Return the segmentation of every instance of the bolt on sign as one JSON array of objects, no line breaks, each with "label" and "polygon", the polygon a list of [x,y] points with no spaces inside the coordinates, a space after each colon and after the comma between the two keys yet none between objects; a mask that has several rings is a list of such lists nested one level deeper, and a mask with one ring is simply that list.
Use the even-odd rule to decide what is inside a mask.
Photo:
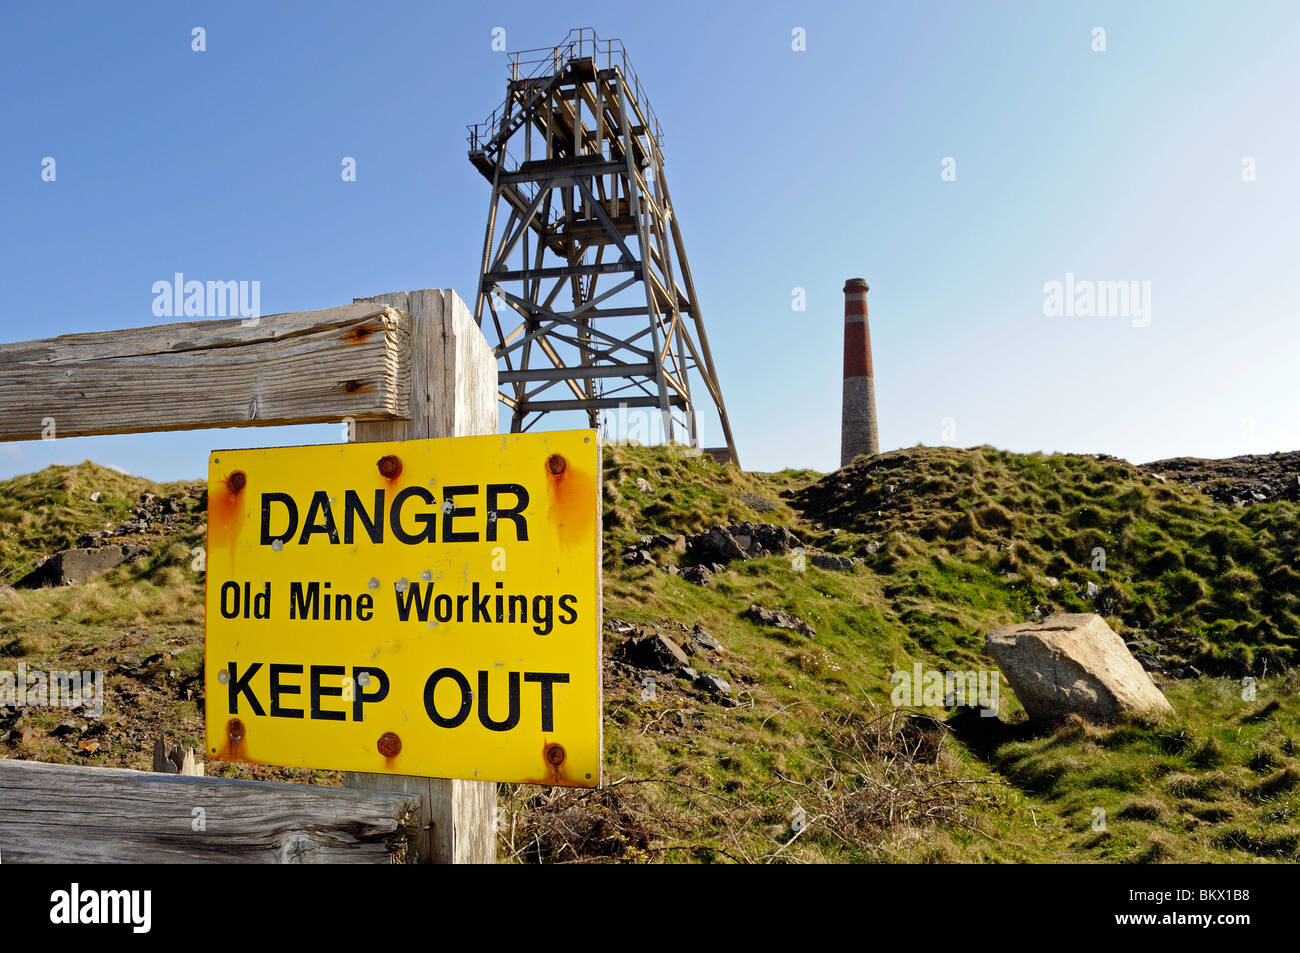
[{"label": "bolt on sign", "polygon": [[595,430],[391,442],[214,451],[209,466],[206,607],[206,722],[208,754],[215,759],[312,768],[479,780],[596,786],[601,768],[600,443]]}]

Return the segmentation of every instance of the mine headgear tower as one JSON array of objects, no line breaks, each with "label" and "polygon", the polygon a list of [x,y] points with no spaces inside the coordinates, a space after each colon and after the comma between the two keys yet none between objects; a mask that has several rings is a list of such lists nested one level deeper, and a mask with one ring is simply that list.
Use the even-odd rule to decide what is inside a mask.
[{"label": "mine headgear tower", "polygon": [[727,447],[708,451],[716,457],[739,462],[676,215],[665,178],[659,123],[619,40],[601,41],[591,29],[574,30],[556,47],[510,54],[506,101],[485,122],[469,127],[469,161],[493,184],[474,314],[500,359],[501,400],[512,409],[512,432],[528,431],[547,412],[586,411],[590,425],[597,428],[601,410],[658,408],[666,441],[698,445],[691,375],[697,375],[718,413]]}]

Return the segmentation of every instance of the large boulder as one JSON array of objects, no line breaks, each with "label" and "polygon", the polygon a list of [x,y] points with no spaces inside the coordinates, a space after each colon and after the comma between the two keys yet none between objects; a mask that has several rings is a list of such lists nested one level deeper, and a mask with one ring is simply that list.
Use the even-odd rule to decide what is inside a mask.
[{"label": "large boulder", "polygon": [[1172,711],[1171,705],[1109,625],[1098,614],[1067,614],[1052,616],[1039,623],[1021,623],[997,629],[987,637],[986,646],[1034,723],[1057,724],[1073,713],[1091,721],[1108,721],[1127,711],[1144,710]]},{"label": "large boulder", "polygon": [[70,549],[58,552],[37,563],[33,570],[18,582],[19,587],[32,588],[81,584],[94,576],[115,567],[139,554],[143,547],[124,544],[111,544],[99,547]]}]

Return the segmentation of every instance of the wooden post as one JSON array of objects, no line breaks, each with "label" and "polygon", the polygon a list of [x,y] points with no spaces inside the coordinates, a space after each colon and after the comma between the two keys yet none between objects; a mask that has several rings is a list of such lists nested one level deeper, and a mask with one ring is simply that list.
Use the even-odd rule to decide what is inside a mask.
[{"label": "wooden post", "polygon": [[[355,440],[366,442],[497,434],[497,360],[462,300],[452,290],[421,290],[386,294],[356,301],[386,305],[410,315],[410,391],[409,420],[356,422]],[[345,772],[345,787],[419,795],[422,801],[421,832],[415,844],[420,863],[494,863],[496,855],[496,783],[354,772]]]},{"label": "wooden post", "polygon": [[194,749],[169,744],[165,734],[160,734],[156,740],[153,751],[153,772],[205,777],[205,767],[203,762],[198,761]]}]

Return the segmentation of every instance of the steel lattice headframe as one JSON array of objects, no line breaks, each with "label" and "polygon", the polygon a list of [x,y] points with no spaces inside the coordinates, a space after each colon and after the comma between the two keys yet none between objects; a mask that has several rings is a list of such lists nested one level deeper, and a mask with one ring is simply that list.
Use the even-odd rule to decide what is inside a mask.
[{"label": "steel lattice headframe", "polygon": [[500,359],[501,400],[513,409],[512,432],[528,431],[546,412],[586,411],[590,426],[599,427],[600,412],[629,408],[658,408],[666,441],[698,445],[691,377],[698,377],[718,411],[727,447],[708,452],[739,463],[677,219],[664,175],[659,124],[618,40],[601,41],[591,29],[580,29],[554,48],[511,54],[506,102],[485,122],[469,128],[470,161],[493,185],[474,314]]}]

